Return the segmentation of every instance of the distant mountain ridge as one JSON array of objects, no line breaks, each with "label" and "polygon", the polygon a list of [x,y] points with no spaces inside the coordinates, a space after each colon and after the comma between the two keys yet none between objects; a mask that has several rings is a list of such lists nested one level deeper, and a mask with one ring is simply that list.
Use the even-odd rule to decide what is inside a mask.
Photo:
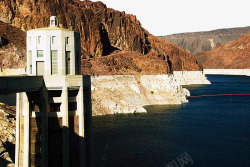
[{"label": "distant mountain ridge", "polygon": [[236,40],[230,41],[217,47],[210,51],[202,52],[195,55],[197,59],[201,62],[204,68],[211,69],[250,69],[250,34],[246,34]]},{"label": "distant mountain ridge", "polygon": [[246,27],[232,28],[225,29],[221,29],[209,31],[199,32],[190,33],[172,34],[174,35],[160,36],[160,37],[177,45],[193,54],[200,53],[200,52],[209,51],[218,46],[229,41],[231,41],[241,37],[242,35],[246,34],[250,34],[250,26]]}]

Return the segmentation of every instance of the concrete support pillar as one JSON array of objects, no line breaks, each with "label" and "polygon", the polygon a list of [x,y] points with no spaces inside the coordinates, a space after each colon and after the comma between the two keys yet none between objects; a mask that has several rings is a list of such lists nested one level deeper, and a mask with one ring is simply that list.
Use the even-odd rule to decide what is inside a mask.
[{"label": "concrete support pillar", "polygon": [[[84,117],[85,123],[84,121],[85,127],[84,126],[85,132],[85,148],[87,153],[86,156],[86,165],[87,167],[91,167],[93,166],[92,161],[93,163],[92,156],[92,133],[92,112],[91,95],[91,86],[87,87],[87,85],[84,89]],[[90,78],[91,77],[85,79],[88,79],[91,84]]]},{"label": "concrete support pillar", "polygon": [[63,167],[69,167],[69,128],[68,111],[68,89],[65,85],[62,90],[62,105],[61,110],[63,117],[62,116],[63,133]]},{"label": "concrete support pillar", "polygon": [[43,167],[47,167],[48,165],[48,118],[49,106],[48,97],[48,93],[46,88],[41,88],[39,92],[40,93],[41,105],[41,130],[42,134],[41,145],[41,166]]},{"label": "concrete support pillar", "polygon": [[86,165],[86,157],[84,136],[85,131],[84,130],[84,100],[83,91],[83,87],[82,85],[79,89],[78,97],[77,102],[77,107],[79,118],[79,137],[80,141],[79,139],[80,153],[80,167],[85,167]]},{"label": "concrete support pillar", "polygon": [[22,113],[21,111],[21,107],[22,103],[20,102],[21,98],[21,93],[17,93],[16,96],[16,137],[15,152],[15,167],[19,167],[19,163],[20,151],[20,129],[21,124],[20,121],[21,123],[20,116],[21,118],[20,114]]},{"label": "concrete support pillar", "polygon": [[28,167],[30,163],[29,161],[30,157],[30,107],[29,100],[26,94],[27,93],[23,93],[23,98],[24,106],[23,110],[24,118],[24,142],[23,159],[23,165],[24,167]]}]

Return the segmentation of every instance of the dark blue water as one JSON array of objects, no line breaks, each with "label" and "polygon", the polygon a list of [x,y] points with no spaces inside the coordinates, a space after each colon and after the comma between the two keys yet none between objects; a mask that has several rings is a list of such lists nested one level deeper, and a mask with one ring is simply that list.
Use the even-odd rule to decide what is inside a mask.
[{"label": "dark blue water", "polygon": [[[250,96],[214,96],[212,97],[197,97],[189,98],[189,103],[182,105],[172,105],[150,106],[145,107],[149,113],[145,114],[112,115],[93,118],[93,141],[94,163],[94,167],[153,167],[174,166],[213,167],[250,167]],[[211,85],[193,86],[188,87],[192,96],[199,95],[228,94],[250,94],[250,77],[242,76],[230,76],[208,75],[208,79],[213,83]],[[182,155],[188,155],[185,162],[179,161]]]}]

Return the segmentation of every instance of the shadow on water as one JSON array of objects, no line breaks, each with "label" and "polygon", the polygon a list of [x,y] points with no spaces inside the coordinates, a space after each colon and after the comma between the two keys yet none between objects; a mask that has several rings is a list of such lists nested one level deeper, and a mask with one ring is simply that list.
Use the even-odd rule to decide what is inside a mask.
[{"label": "shadow on water", "polygon": [[152,113],[161,113],[170,112],[170,110],[173,110],[178,109],[184,105],[186,104],[178,105],[180,104],[175,104],[177,105],[152,105],[142,107],[145,108],[149,114]]}]

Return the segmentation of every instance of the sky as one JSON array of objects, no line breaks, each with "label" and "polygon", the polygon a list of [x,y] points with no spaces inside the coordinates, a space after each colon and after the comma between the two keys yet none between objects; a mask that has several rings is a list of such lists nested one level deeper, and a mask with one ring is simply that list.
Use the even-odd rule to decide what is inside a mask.
[{"label": "sky", "polygon": [[[165,35],[188,32],[207,31],[216,29],[227,28],[241,27],[250,26],[250,10],[249,8],[250,4],[250,0],[151,0],[153,1],[145,0],[100,0],[110,8],[121,11],[125,11],[127,14],[131,14],[136,15],[137,19],[141,22],[143,28],[147,30],[152,34],[156,36]],[[96,0],[90,0],[93,1],[98,1]]]}]

